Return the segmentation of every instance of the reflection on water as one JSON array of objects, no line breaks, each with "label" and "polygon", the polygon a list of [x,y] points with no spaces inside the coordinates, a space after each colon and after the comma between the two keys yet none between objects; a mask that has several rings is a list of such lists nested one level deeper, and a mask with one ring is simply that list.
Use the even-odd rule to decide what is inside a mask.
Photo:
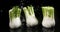
[{"label": "reflection on water", "polygon": [[34,28],[27,28],[27,32],[39,32],[38,29]]},{"label": "reflection on water", "polygon": [[21,27],[20,29],[10,29],[10,32],[22,32],[22,31]]},{"label": "reflection on water", "polygon": [[10,32],[54,32],[55,30],[55,28],[47,29],[48,28],[44,28],[40,29],[42,28],[38,28],[34,27],[36,28],[22,28],[11,30],[10,28]]},{"label": "reflection on water", "polygon": [[55,30],[55,28],[50,28],[52,29],[46,28],[42,28],[42,32],[54,32]]}]

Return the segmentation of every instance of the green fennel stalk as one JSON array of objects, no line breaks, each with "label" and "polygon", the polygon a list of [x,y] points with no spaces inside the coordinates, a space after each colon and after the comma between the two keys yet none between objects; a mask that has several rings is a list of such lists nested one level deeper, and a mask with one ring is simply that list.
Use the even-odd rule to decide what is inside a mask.
[{"label": "green fennel stalk", "polygon": [[47,16],[48,17],[54,18],[54,8],[50,6],[46,6],[48,7],[42,7],[42,9],[43,17]]},{"label": "green fennel stalk", "polygon": [[[19,6],[14,6],[13,8],[9,10],[9,18],[12,19],[18,17],[20,17],[21,12],[21,8],[20,10]],[[13,11],[10,11],[11,10]]]}]

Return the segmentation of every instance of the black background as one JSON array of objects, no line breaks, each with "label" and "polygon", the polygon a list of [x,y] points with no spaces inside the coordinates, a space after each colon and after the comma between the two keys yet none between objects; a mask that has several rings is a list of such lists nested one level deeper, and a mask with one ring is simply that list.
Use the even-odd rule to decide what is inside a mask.
[{"label": "black background", "polygon": [[[22,5],[24,7],[29,5],[33,5],[35,9],[36,16],[38,19],[41,18],[40,22],[41,20],[42,22],[42,17],[43,19],[42,14],[41,7],[44,6],[49,6],[47,5],[52,6],[55,8],[55,19],[56,21],[55,32],[59,32],[60,24],[59,26],[60,22],[60,18],[59,15],[60,17],[59,5],[59,1],[57,0],[22,0],[23,1],[23,5],[21,1],[21,0],[0,0],[0,28],[2,32],[6,32],[4,31],[9,32],[9,14],[8,16],[9,12],[8,14],[9,8],[10,10],[13,6],[17,5],[21,7]],[[40,10],[39,11],[39,9],[40,9]],[[23,13],[22,12],[22,14],[23,14]],[[39,17],[39,15],[40,15],[40,16]]]}]

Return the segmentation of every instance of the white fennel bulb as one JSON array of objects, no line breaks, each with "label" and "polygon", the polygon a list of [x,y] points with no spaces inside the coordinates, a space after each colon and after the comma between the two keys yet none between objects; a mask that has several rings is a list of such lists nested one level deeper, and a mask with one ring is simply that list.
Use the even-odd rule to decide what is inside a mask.
[{"label": "white fennel bulb", "polygon": [[20,27],[21,25],[21,21],[20,16],[21,10],[18,6],[14,6],[13,8],[9,10],[9,18],[10,22],[9,23],[9,27],[13,29],[16,28]]},{"label": "white fennel bulb", "polygon": [[50,28],[51,26],[55,26],[55,20],[51,18],[47,17],[44,17],[42,23],[43,26],[47,28]]},{"label": "white fennel bulb", "polygon": [[50,27],[55,26],[55,22],[54,15],[54,8],[52,7],[46,6],[48,7],[42,7],[43,17],[42,26],[48,28],[52,28]]},{"label": "white fennel bulb", "polygon": [[29,16],[26,20],[27,26],[30,27],[28,26],[33,26],[38,24],[37,19],[33,16]]},{"label": "white fennel bulb", "polygon": [[38,25],[38,21],[36,17],[35,16],[33,6],[28,6],[23,8],[26,18],[26,23],[27,27],[31,27],[37,25]]},{"label": "white fennel bulb", "polygon": [[17,18],[12,19],[9,24],[10,28],[17,28],[21,26],[21,22],[20,17],[15,17]]}]

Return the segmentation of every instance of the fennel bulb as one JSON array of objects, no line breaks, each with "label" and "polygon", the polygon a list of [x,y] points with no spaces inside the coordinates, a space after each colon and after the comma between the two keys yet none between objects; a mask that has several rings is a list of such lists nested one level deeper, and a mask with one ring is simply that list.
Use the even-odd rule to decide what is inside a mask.
[{"label": "fennel bulb", "polygon": [[42,25],[43,27],[50,28],[53,26],[55,26],[55,22],[54,15],[54,8],[49,6],[44,6],[46,7],[42,7],[43,18]]},{"label": "fennel bulb", "polygon": [[21,26],[21,22],[20,18],[21,10],[18,6],[14,6],[13,8],[9,10],[9,18],[10,22],[9,23],[9,27],[13,29],[13,28],[17,28]]},{"label": "fennel bulb", "polygon": [[35,16],[33,6],[26,6],[28,7],[24,7],[23,10],[26,17],[26,23],[27,27],[31,27],[37,25],[38,23],[38,21],[36,17]]}]

